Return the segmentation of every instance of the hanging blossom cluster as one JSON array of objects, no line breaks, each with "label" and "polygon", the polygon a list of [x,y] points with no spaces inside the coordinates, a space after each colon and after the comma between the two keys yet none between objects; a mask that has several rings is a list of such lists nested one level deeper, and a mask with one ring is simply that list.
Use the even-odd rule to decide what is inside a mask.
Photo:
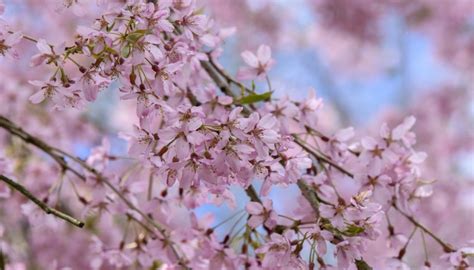
[{"label": "hanging blossom cluster", "polygon": [[[12,188],[31,200],[21,203],[22,212],[31,224],[48,224],[59,232],[67,229],[53,227],[62,221],[43,214],[52,214],[88,231],[87,252],[83,261],[75,265],[74,260],[55,262],[54,267],[88,267],[94,269],[134,268],[145,269],[308,269],[409,269],[405,255],[414,234],[418,231],[435,242],[443,251],[444,267],[468,270],[472,247],[457,248],[445,242],[416,219],[415,211],[420,200],[432,194],[431,180],[422,178],[421,166],[427,154],[415,150],[414,116],[395,126],[382,125],[377,135],[357,137],[351,127],[329,135],[320,132],[318,123],[322,101],[313,92],[303,101],[272,97],[273,91],[268,73],[274,63],[269,46],[261,45],[256,52],[244,51],[241,56],[245,64],[234,78],[217,63],[225,38],[233,33],[233,29],[220,29],[197,8],[194,1],[136,1],[110,3],[91,27],[79,26],[72,40],[61,46],[54,46],[44,39],[21,35],[4,24],[0,25],[0,54],[16,56],[15,47],[22,39],[35,43],[38,52],[29,61],[32,68],[47,67],[51,74],[28,81],[37,90],[28,98],[31,103],[58,111],[81,109],[87,104],[95,101],[102,90],[118,82],[121,100],[134,100],[138,122],[133,133],[120,134],[128,143],[128,156],[124,158],[113,156],[108,139],[93,149],[87,159],[81,159],[57,147],[54,141],[38,138],[5,117],[0,117],[0,127],[10,134],[9,142],[19,140],[50,158],[40,163],[49,169],[43,173],[39,167],[36,175],[46,174],[50,179],[28,191],[19,178],[21,168],[7,151],[0,153],[0,178],[6,185],[0,187],[0,198],[22,201],[13,195]],[[218,227],[234,218],[230,218],[214,226],[211,216],[198,218],[195,209],[206,204],[235,206],[237,199],[229,188],[237,186],[245,191],[251,201],[238,213],[245,224],[241,229],[218,234]],[[294,185],[301,191],[294,199],[289,213],[278,213],[269,192],[276,186],[288,187]],[[60,208],[79,214],[73,217],[51,206],[60,203],[51,194],[38,200],[32,194],[58,189],[66,176],[71,182],[69,191],[77,200],[67,202],[69,206]],[[9,230],[0,226],[1,258],[5,258],[7,268],[22,267],[22,257],[5,236]],[[367,247],[375,242],[388,242],[389,255],[382,258],[374,256]],[[239,80],[266,80],[266,91],[257,92],[254,82],[250,88]],[[414,229],[411,233],[390,223],[395,218],[403,218]],[[422,267],[436,269],[427,255]],[[258,193],[253,186],[254,181],[262,183]],[[121,161],[122,169],[113,164]],[[55,183],[52,174],[61,179]],[[78,9],[78,3],[68,3]],[[381,235],[386,229],[388,238]]]}]

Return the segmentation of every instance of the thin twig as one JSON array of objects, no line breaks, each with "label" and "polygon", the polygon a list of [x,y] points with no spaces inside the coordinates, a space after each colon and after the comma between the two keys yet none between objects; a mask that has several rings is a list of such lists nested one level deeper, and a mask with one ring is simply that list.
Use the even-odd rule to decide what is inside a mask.
[{"label": "thin twig", "polygon": [[313,209],[318,217],[319,217],[319,201],[316,195],[312,189],[302,180],[301,179],[297,181],[297,184],[302,194],[310,204]]},{"label": "thin twig", "polygon": [[67,214],[49,206],[41,200],[36,197],[22,185],[11,179],[3,175],[0,175],[0,179],[14,189],[18,191],[38,206],[47,214],[51,214],[72,224],[80,228],[84,227],[84,222],[72,217]]},{"label": "thin twig", "polygon": [[450,246],[450,245],[446,243],[437,236],[427,228],[410,215],[406,213],[396,206],[395,202],[392,206],[401,214],[417,227],[424,231],[426,233],[442,246],[444,251],[447,252],[453,252],[456,250]]},{"label": "thin twig", "polygon": [[314,150],[310,148],[307,144],[298,138],[298,136],[294,135],[295,141],[298,145],[299,145],[306,151],[312,155],[317,159],[323,162],[328,164],[337,169],[341,172],[354,179],[354,175],[327,157],[322,153],[317,150]]},{"label": "thin twig", "polygon": [[225,79],[228,83],[232,83],[244,90],[248,93],[253,93],[253,91],[248,88],[242,83],[234,79],[224,70],[218,67],[218,66],[214,61],[211,55],[209,53],[209,62],[214,69],[223,77],[225,78]]},{"label": "thin twig", "polygon": [[[68,158],[75,162],[83,168],[93,174],[99,182],[101,182],[108,187],[131,209],[135,211],[145,220],[160,232],[167,242],[171,243],[169,235],[168,234],[164,227],[139,209],[122,194],[109,180],[83,160],[60,149],[51,146],[23,130],[8,119],[0,115],[0,127],[6,130],[13,135],[17,136],[25,142],[35,146],[50,156],[60,165],[63,170],[68,170],[72,172],[81,179],[85,181],[86,177],[74,169],[66,162],[66,158]],[[172,244],[170,244],[171,248],[177,259],[181,261],[179,254]]]}]

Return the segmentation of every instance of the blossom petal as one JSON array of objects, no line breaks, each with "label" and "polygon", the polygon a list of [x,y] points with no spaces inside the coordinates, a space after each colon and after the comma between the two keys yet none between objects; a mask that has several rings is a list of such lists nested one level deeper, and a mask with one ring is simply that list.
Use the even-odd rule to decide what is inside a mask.
[{"label": "blossom petal", "polygon": [[241,56],[246,63],[247,64],[252,67],[257,68],[259,64],[258,58],[252,52],[248,51],[245,51],[241,53]]},{"label": "blossom petal", "polygon": [[38,104],[42,102],[45,98],[45,90],[42,90],[38,91],[31,96],[29,97],[29,101],[34,104]]},{"label": "blossom petal", "polygon": [[256,202],[249,202],[246,206],[246,210],[249,214],[254,215],[258,215],[262,213],[263,211],[263,207],[260,203]]},{"label": "blossom petal", "polygon": [[270,61],[271,57],[271,49],[269,46],[265,45],[260,45],[257,51],[257,57],[260,62],[264,64],[268,63]]}]

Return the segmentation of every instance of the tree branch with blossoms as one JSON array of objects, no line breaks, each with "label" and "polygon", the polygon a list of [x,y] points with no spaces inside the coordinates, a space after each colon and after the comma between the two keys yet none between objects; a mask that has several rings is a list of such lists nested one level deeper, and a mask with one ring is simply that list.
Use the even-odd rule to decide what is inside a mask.
[{"label": "tree branch with blossoms", "polygon": [[[70,171],[81,180],[85,181],[87,177],[80,173],[66,162],[66,159],[70,159],[75,162],[91,174],[100,182],[111,189],[130,209],[134,211],[149,224],[159,231],[165,242],[169,241],[169,237],[165,229],[151,218],[140,210],[131,202],[105,177],[84,161],[60,149],[51,146],[39,139],[24,131],[15,124],[6,118],[0,115],[0,127],[15,136],[17,136],[24,141],[37,147],[56,161],[64,171]],[[0,179],[19,191],[45,211],[48,214],[52,214],[69,222],[79,227],[83,227],[84,223],[57,210],[48,206],[40,200],[35,197],[24,187],[10,179],[0,174]],[[176,257],[180,260],[180,256],[173,246],[173,243],[169,243]],[[144,226],[145,229],[149,230],[149,228]]]},{"label": "tree branch with blossoms", "polygon": [[[275,62],[268,46],[262,45],[255,51],[243,51],[241,56],[246,65],[240,68],[235,78],[218,63],[224,41],[231,31],[217,27],[197,7],[193,1],[138,1],[119,2],[100,12],[93,25],[78,27],[72,40],[64,47],[52,45],[44,39],[23,35],[7,26],[0,26],[0,54],[14,57],[18,56],[14,50],[22,38],[34,44],[38,53],[31,58],[30,65],[35,69],[43,68],[50,71],[39,80],[28,80],[35,91],[28,99],[35,107],[63,112],[79,110],[98,98],[102,90],[117,83],[121,100],[132,100],[137,122],[132,132],[119,135],[128,142],[128,162],[118,170],[108,163],[120,159],[110,153],[110,144],[107,140],[93,149],[86,160],[53,145],[54,138],[42,139],[26,131],[7,116],[0,116],[0,127],[26,144],[37,148],[59,166],[61,171],[81,180],[72,188],[87,212],[99,212],[93,217],[103,221],[105,212],[112,216],[102,238],[115,233],[114,239],[120,239],[118,247],[112,248],[94,233],[102,224],[91,224],[94,243],[89,255],[95,259],[94,268],[100,268],[105,261],[113,267],[211,269],[235,269],[243,265],[247,269],[292,269],[313,268],[318,264],[323,270],[331,266],[324,260],[331,244],[337,269],[370,269],[376,258],[367,251],[368,245],[383,238],[381,229],[386,219],[390,241],[397,234],[387,211],[393,208],[401,213],[415,228],[396,256],[382,263],[389,268],[392,259],[402,266],[405,251],[418,228],[439,243],[449,259],[460,256],[459,265],[466,265],[466,250],[451,247],[414,217],[414,205],[427,196],[431,182],[422,180],[421,165],[427,155],[415,150],[414,117],[409,117],[393,128],[383,124],[378,135],[357,138],[352,128],[342,129],[330,135],[321,133],[318,120],[322,101],[311,92],[306,100],[295,101],[287,97],[274,98],[275,90],[268,74]],[[213,227],[208,216],[198,216],[198,208],[207,204],[235,204],[235,196],[230,190],[234,185],[244,189],[250,200],[243,209]],[[294,213],[278,213],[269,194],[274,187],[294,186],[300,190],[291,204]],[[2,176],[1,180],[11,185],[45,210],[66,219],[66,215],[49,208],[16,182]],[[232,222],[230,229],[222,238],[217,229]],[[254,82],[259,80],[267,82],[262,93]],[[252,184],[261,181],[261,188],[258,193]],[[305,246],[309,251],[309,259],[303,260]],[[78,8],[79,3],[68,3],[67,7]],[[80,192],[89,193],[89,200],[82,196]],[[0,161],[0,173],[3,169],[3,157]],[[135,237],[129,235],[129,231],[134,231]],[[139,228],[130,229],[130,224]]]},{"label": "tree branch with blossoms", "polygon": [[47,214],[51,214],[72,224],[80,228],[84,227],[84,222],[81,221],[65,213],[54,208],[49,207],[48,205],[36,197],[27,189],[23,186],[17,182],[3,175],[0,175],[0,180],[4,182],[14,189],[23,194],[27,198],[33,202],[37,205]]}]

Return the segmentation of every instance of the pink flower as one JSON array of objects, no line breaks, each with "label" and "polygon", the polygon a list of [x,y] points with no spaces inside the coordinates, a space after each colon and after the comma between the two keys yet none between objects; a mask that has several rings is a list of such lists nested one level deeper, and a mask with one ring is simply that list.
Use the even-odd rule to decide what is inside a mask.
[{"label": "pink flower", "polygon": [[91,153],[88,158],[87,157],[86,163],[93,167],[98,171],[103,171],[106,167],[108,163],[109,159],[110,144],[108,139],[103,137],[101,145],[96,147],[92,149]]},{"label": "pink flower", "polygon": [[47,60],[49,64],[50,63],[58,61],[60,57],[59,56],[55,54],[52,47],[43,39],[39,39],[37,43],[36,42],[36,46],[40,52],[41,53],[34,55],[31,59],[31,63],[29,64],[33,67],[41,65],[41,64]]},{"label": "pink flower", "polygon": [[412,145],[414,142],[414,133],[410,132],[410,130],[414,125],[417,119],[413,116],[408,116],[410,117],[405,118],[403,122],[398,126],[392,130],[391,138],[394,140],[400,140],[404,142],[407,146]]},{"label": "pink flower", "polygon": [[280,123],[281,131],[284,134],[290,134],[290,126],[295,123],[295,119],[298,114],[298,109],[294,103],[286,96],[277,101],[266,104],[265,109],[276,117]]},{"label": "pink flower", "polygon": [[236,260],[237,256],[235,255],[233,250],[230,248],[225,248],[218,250],[218,251],[211,259],[209,263],[209,269],[233,270],[237,269],[236,264]]},{"label": "pink flower", "polygon": [[301,121],[311,127],[315,127],[317,125],[318,119],[318,115],[319,109],[323,107],[323,102],[321,98],[317,98],[315,92],[312,88],[309,92],[308,96],[299,106],[300,113],[302,118]]},{"label": "pink flower", "polygon": [[451,266],[449,269],[471,269],[470,266],[469,259],[468,261],[468,256],[472,256],[474,253],[474,247],[464,247],[452,252],[446,253],[441,256],[441,260],[442,259],[448,262]]},{"label": "pink flower", "polygon": [[84,96],[85,99],[90,102],[94,101],[97,97],[98,94],[100,90],[105,88],[109,85],[109,80],[105,79],[102,77],[97,75],[95,72],[91,71],[86,71],[82,77],[78,80],[81,82],[82,89]]},{"label": "pink flower", "polygon": [[128,141],[129,145],[129,149],[128,151],[131,156],[148,156],[151,151],[156,140],[153,134],[152,134],[146,130],[142,129],[137,126],[134,126],[134,135],[122,134],[121,136]]},{"label": "pink flower", "polygon": [[245,80],[251,80],[257,78],[264,78],[268,72],[275,62],[271,57],[271,50],[269,46],[265,45],[260,45],[257,51],[256,55],[250,51],[246,51],[242,52],[241,56],[245,62],[250,67],[244,67],[239,70],[237,75],[238,79]]},{"label": "pink flower", "polygon": [[337,263],[338,269],[348,269],[349,265],[353,264],[355,259],[361,259],[361,254],[365,251],[365,246],[363,242],[360,238],[350,238],[337,244],[336,247],[335,254],[337,259]]},{"label": "pink flower", "polygon": [[408,240],[408,239],[405,235],[398,233],[394,233],[388,237],[387,246],[392,249],[398,251],[403,248],[403,247],[406,243]]},{"label": "pink flower", "polygon": [[276,130],[277,121],[275,117],[271,114],[267,114],[260,118],[259,114],[255,112],[250,115],[248,119],[241,119],[241,123],[240,127],[250,136],[250,141],[254,144],[258,154],[260,158],[264,159],[268,154],[268,148],[274,149],[274,144],[278,142],[280,138],[280,136]]},{"label": "pink flower", "polygon": [[272,201],[269,199],[264,199],[261,204],[257,202],[249,202],[246,207],[247,212],[251,215],[250,219],[248,221],[248,225],[253,228],[255,228],[262,224],[271,229],[277,225],[277,214],[273,211],[272,206]]},{"label": "pink flower", "polygon": [[[10,34],[6,28],[6,26],[2,25],[2,21],[0,21],[0,55],[7,56],[9,56],[17,60],[18,56],[17,50],[13,49],[13,46],[19,43],[23,37],[22,34],[18,32],[11,33]],[[2,8],[0,3],[0,15],[1,13],[1,8]]]},{"label": "pink flower", "polygon": [[316,241],[316,247],[319,255],[321,256],[326,254],[327,250],[327,241],[328,241],[332,240],[333,236],[330,232],[325,230],[321,230],[319,226],[314,226],[309,230],[310,238]]},{"label": "pink flower", "polygon": [[162,31],[168,32],[172,32],[174,28],[173,24],[168,20],[169,16],[170,16],[170,12],[168,8],[164,9],[159,9],[154,12],[153,13],[150,17],[150,21],[154,22],[155,24],[155,30],[159,33]]},{"label": "pink flower", "polygon": [[62,94],[61,91],[62,88],[57,82],[53,81],[46,82],[35,80],[31,81],[29,81],[29,83],[35,86],[39,86],[42,88],[41,89],[31,96],[30,95],[29,101],[34,104],[36,104],[40,103],[46,99],[52,98],[55,103],[59,102],[61,99]]},{"label": "pink flower", "polygon": [[258,254],[264,254],[264,258],[262,262],[262,266],[266,269],[285,269],[291,261],[292,257],[290,240],[289,238],[290,234],[286,233],[282,235],[274,233],[270,235],[270,241],[266,242],[263,246],[259,247],[255,252]]},{"label": "pink flower", "polygon": [[208,21],[207,16],[200,14],[193,14],[193,12],[191,12],[187,15],[183,16],[181,20],[177,21],[178,24],[182,26],[184,31],[184,35],[189,39],[193,39],[194,35],[198,36],[202,36],[206,30],[206,26]]}]

